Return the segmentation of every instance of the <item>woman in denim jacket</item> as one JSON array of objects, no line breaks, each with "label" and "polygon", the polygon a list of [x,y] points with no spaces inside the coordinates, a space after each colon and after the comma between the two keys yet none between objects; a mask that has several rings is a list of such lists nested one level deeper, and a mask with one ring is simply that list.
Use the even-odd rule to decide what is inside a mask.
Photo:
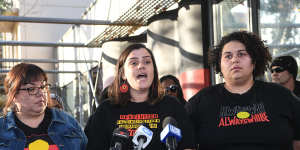
[{"label": "woman in denim jacket", "polygon": [[7,96],[6,104],[3,110],[4,116],[0,118],[0,150],[29,150],[33,149],[46,150],[84,150],[87,143],[87,139],[82,129],[75,119],[66,113],[60,110],[52,108],[50,99],[49,88],[49,84],[47,84],[47,77],[44,71],[36,65],[22,63],[13,67],[6,77],[4,85]]}]

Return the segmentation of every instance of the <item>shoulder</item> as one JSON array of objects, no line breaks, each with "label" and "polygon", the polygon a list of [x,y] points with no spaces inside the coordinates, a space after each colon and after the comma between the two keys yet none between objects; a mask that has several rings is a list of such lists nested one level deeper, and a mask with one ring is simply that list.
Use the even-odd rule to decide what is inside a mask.
[{"label": "shoulder", "polygon": [[10,111],[9,111],[6,116],[1,116],[0,119],[0,130],[3,129],[5,129],[9,126],[15,126],[14,116],[15,116],[14,112]]},{"label": "shoulder", "polygon": [[52,120],[58,122],[64,123],[66,125],[79,126],[79,124],[75,118],[69,114],[64,111],[58,109],[52,108],[49,109],[52,114]]},{"label": "shoulder", "polygon": [[107,98],[109,99],[106,99],[100,103],[95,112],[96,113],[102,112],[108,110],[110,110],[113,106],[111,98]]},{"label": "shoulder", "polygon": [[175,104],[180,104],[177,98],[173,96],[166,95],[164,96],[163,97],[161,101],[162,103]]},{"label": "shoulder", "polygon": [[[285,93],[289,93],[290,95],[291,91],[284,87],[276,83],[268,82],[260,81],[256,80],[255,83],[256,88],[261,90],[265,92],[263,93],[270,93],[268,92],[275,94],[280,94],[278,95]],[[278,93],[279,92],[281,93]]]},{"label": "shoulder", "polygon": [[224,84],[222,83],[220,84],[218,84],[207,87],[202,89],[192,97],[190,98],[188,102],[200,101],[200,99],[202,99],[204,97],[208,98],[214,95],[217,95],[217,93],[220,93],[222,88]]}]

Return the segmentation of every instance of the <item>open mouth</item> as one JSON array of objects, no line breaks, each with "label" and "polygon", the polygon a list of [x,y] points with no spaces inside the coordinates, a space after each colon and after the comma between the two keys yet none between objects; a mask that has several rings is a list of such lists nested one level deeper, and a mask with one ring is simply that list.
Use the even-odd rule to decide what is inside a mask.
[{"label": "open mouth", "polygon": [[139,74],[137,77],[138,79],[142,79],[147,78],[147,74],[141,73],[143,74]]}]

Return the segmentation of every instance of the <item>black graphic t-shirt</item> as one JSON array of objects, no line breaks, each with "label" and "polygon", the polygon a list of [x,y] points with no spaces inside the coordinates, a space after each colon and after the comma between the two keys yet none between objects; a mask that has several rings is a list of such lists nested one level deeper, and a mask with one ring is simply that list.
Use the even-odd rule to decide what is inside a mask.
[{"label": "black graphic t-shirt", "polygon": [[300,140],[300,120],[298,119],[300,116],[300,101],[288,90],[278,85],[271,83],[267,83],[260,81],[255,81],[255,83],[250,90],[243,94],[235,94],[228,91],[224,88],[224,84],[219,84],[202,90],[190,99],[186,106],[189,115],[195,127],[196,133],[196,141],[199,145],[199,149],[204,150],[246,150],[250,149],[261,150],[292,150],[292,140]]},{"label": "black graphic t-shirt", "polygon": [[85,128],[85,132],[88,138],[88,143],[87,150],[97,150],[101,149],[105,150],[110,148],[113,143],[111,142],[113,130],[117,128],[124,128],[128,130],[130,134],[130,138],[128,141],[128,149],[133,149],[132,139],[136,130],[140,125],[144,125],[153,132],[153,136],[151,141],[145,150],[163,150],[167,148],[160,140],[160,134],[162,130],[162,123],[164,118],[168,116],[172,117],[177,121],[178,127],[182,133],[182,139],[179,143],[177,150],[181,150],[184,148],[194,148],[193,131],[190,124],[185,110],[181,104],[177,101],[172,98],[174,97],[165,96],[158,104],[152,105],[146,102],[138,103],[130,102],[127,106],[123,107],[116,105],[111,104],[108,100],[103,102],[97,109],[97,110],[93,116],[91,116]]},{"label": "black graphic t-shirt", "polygon": [[43,120],[37,128],[32,128],[28,126],[23,123],[16,117],[15,116],[15,120],[17,127],[21,129],[24,133],[26,137],[26,144],[24,150],[59,150],[58,146],[54,144],[50,137],[48,135],[48,126],[50,125],[51,119],[51,113],[47,108],[46,110],[45,115]]}]

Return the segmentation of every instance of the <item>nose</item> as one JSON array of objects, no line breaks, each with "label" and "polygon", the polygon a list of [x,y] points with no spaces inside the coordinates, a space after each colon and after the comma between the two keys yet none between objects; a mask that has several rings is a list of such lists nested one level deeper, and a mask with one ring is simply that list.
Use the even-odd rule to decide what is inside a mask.
[{"label": "nose", "polygon": [[234,57],[231,59],[233,63],[238,63],[240,60],[240,58],[237,54],[232,56]]},{"label": "nose", "polygon": [[143,63],[139,63],[138,68],[139,69],[144,69],[144,64]]}]

